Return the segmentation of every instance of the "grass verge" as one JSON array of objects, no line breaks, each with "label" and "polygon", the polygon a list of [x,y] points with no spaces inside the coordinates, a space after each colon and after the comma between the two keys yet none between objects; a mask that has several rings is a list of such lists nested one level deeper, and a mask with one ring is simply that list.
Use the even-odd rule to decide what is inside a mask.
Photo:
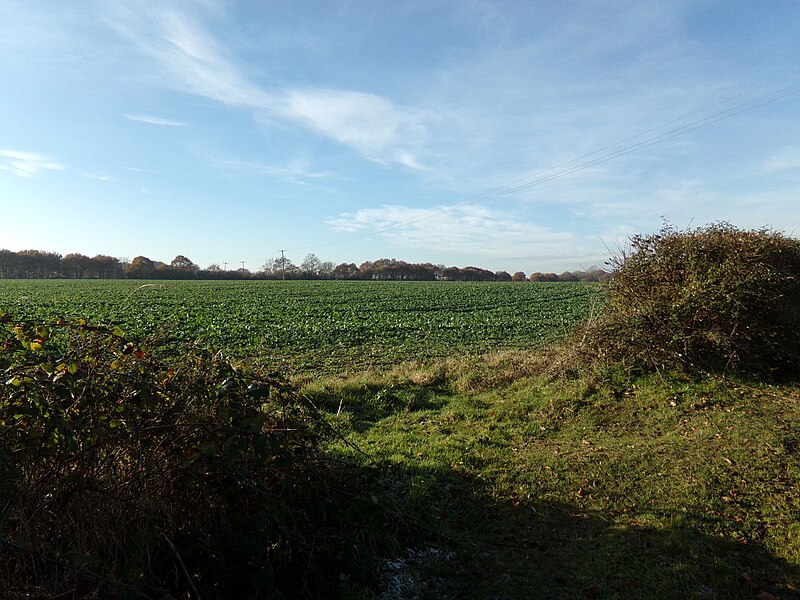
[{"label": "grass verge", "polygon": [[[331,412],[330,422],[378,465],[376,486],[418,534],[408,553],[386,562],[381,592],[385,598],[665,598],[799,598],[800,577],[800,435],[795,425],[800,415],[800,389],[794,386],[751,385],[730,380],[619,376],[598,387],[580,381],[550,382],[524,373],[515,379],[507,373],[489,385],[465,384],[454,364],[335,382],[314,381],[303,392]],[[326,450],[356,460],[352,447],[336,441]]]}]

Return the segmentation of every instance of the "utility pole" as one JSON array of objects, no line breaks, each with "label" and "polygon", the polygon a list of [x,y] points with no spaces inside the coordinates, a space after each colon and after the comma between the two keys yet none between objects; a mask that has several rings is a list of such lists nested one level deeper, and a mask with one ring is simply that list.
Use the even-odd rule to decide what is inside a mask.
[{"label": "utility pole", "polygon": [[285,259],[284,254],[285,250],[280,250],[281,252],[282,275],[282,280],[285,280]]},{"label": "utility pole", "polygon": [[243,259],[241,262],[240,260],[242,267],[241,266],[243,272],[244,270],[245,272],[245,262]]},{"label": "utility pole", "polygon": [[226,272],[227,270],[228,261],[223,261],[224,269]]}]

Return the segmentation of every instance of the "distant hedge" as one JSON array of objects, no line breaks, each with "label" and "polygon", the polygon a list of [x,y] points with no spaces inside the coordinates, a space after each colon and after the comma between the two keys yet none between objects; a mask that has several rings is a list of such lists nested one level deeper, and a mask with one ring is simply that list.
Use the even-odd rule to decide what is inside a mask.
[{"label": "distant hedge", "polygon": [[580,360],[606,364],[621,363],[630,368],[647,371],[679,368],[692,371],[737,373],[749,376],[783,379],[800,375],[800,241],[769,229],[741,230],[725,222],[680,232],[668,226],[657,234],[632,237],[630,250],[615,258],[604,313],[578,337],[577,349]]}]

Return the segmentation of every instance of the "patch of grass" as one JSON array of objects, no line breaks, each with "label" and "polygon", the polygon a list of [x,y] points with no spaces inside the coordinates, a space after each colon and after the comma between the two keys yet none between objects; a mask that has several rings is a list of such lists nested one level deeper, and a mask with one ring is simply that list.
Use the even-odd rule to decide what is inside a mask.
[{"label": "patch of grass", "polygon": [[[581,381],[548,382],[540,378],[522,378],[511,384],[472,392],[437,391],[427,407],[378,415],[369,427],[349,428],[347,406],[333,419],[360,449],[383,466],[377,480],[405,517],[418,523],[417,548],[433,547],[453,552],[453,558],[416,577],[438,583],[419,597],[498,598],[651,598],[656,597],[751,598],[765,591],[776,597],[793,598],[800,580],[800,457],[795,423],[800,415],[800,391],[795,387],[754,386],[720,378],[698,382],[686,378],[649,376],[633,379],[618,378],[614,385],[596,387]],[[354,458],[350,447],[335,443],[327,450]]]}]

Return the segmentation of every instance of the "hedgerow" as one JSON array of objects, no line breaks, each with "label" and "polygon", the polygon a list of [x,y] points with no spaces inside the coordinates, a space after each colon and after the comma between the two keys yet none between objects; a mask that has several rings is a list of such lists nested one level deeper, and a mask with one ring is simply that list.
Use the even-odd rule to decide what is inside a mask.
[{"label": "hedgerow", "polygon": [[375,569],[377,552],[392,546],[396,527],[371,497],[358,492],[357,471],[325,459],[319,445],[329,433],[313,406],[277,375],[263,376],[238,367],[216,353],[184,343],[168,348],[126,340],[119,329],[88,325],[84,321],[43,323],[19,322],[0,312],[0,534],[0,578],[7,598],[52,597],[56,596],[141,598],[326,597],[343,581],[367,580]]},{"label": "hedgerow", "polygon": [[800,241],[769,229],[741,230],[725,222],[680,232],[667,225],[658,234],[633,236],[630,249],[612,260],[613,272],[608,290],[608,300],[603,313],[579,334],[576,344],[571,345],[571,357],[579,363],[624,365],[628,369],[643,371],[680,370],[696,372],[737,373],[741,375],[776,379],[797,377],[800,367]]}]

